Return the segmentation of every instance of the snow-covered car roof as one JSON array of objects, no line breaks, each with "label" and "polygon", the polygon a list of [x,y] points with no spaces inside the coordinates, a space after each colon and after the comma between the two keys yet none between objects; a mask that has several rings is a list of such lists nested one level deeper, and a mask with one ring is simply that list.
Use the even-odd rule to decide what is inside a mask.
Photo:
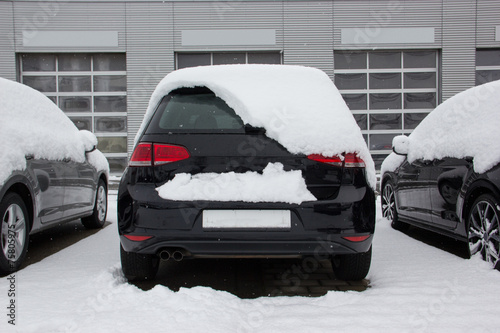
[{"label": "snow-covered car roof", "polygon": [[[97,142],[91,133],[78,130],[68,117],[49,99],[41,93],[27,86],[4,78],[0,78],[0,150],[2,154],[0,161],[0,184],[1,186],[13,171],[26,169],[26,160],[25,156],[30,155],[37,159],[61,160],[68,158],[78,162],[84,162],[86,146],[92,137]],[[89,154],[89,161],[100,171],[108,172],[109,168],[106,158],[97,150]]]},{"label": "snow-covered car roof", "polygon": [[[475,171],[479,173],[485,172],[500,162],[500,80],[498,80],[468,89],[448,99],[433,110],[417,127],[409,136],[409,146],[408,161],[412,162],[418,159],[428,160],[441,159],[447,157],[461,158],[472,157]],[[404,161],[404,157],[392,153],[383,163],[381,172],[393,171]]]},{"label": "snow-covered car roof", "polygon": [[309,67],[282,65],[222,65],[220,66],[205,66],[181,69],[168,74],[158,85],[152,95],[142,124],[136,137],[136,142],[152,116],[158,104],[164,96],[175,89],[199,86],[205,86],[226,102],[242,119],[246,124],[265,128],[267,136],[277,141],[293,154],[321,154],[325,156],[332,156],[344,153],[356,153],[365,161],[368,181],[373,188],[376,182],[374,163],[358,126],[345,102],[330,78],[321,70]]}]

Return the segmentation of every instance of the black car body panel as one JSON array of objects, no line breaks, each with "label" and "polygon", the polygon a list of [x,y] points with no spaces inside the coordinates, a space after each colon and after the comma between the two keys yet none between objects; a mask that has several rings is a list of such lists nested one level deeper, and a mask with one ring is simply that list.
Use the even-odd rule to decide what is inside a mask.
[{"label": "black car body panel", "polygon": [[[304,155],[292,154],[276,141],[267,137],[263,129],[246,126],[238,119],[232,122],[228,129],[216,130],[193,127],[189,130],[176,128],[161,130],[157,123],[161,121],[162,103],[171,99],[168,95],[163,100],[145,131],[140,137],[138,144],[147,143],[176,145],[186,148],[190,155],[188,159],[157,166],[129,166],[123,174],[118,193],[118,226],[122,248],[127,252],[156,255],[165,249],[178,249],[195,257],[218,256],[298,256],[319,254],[328,255],[361,253],[370,250],[375,224],[375,197],[373,189],[367,184],[364,167],[346,168],[313,161]],[[155,190],[181,172],[195,175],[201,173],[244,173],[249,171],[261,173],[268,163],[282,163],[285,171],[300,170],[308,189],[318,200],[293,204],[277,202],[264,202],[178,201],[162,199]],[[265,229],[207,229],[202,226],[203,213],[208,210],[283,210],[291,212],[291,227],[285,230]],[[204,87],[191,90],[181,89],[170,94],[213,94]],[[139,241],[130,240],[127,236],[143,236],[152,238]],[[342,237],[367,236],[361,241],[352,241]],[[224,190],[215,184],[214,190]]]}]

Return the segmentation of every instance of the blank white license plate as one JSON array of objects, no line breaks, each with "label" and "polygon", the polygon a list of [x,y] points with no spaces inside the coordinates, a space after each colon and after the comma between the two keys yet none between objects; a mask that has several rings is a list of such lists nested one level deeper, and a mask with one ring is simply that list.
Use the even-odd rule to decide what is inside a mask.
[{"label": "blank white license plate", "polygon": [[220,229],[239,229],[256,229],[268,228],[281,229],[291,229],[291,213],[287,210],[204,210],[203,213],[202,222],[203,228]]}]

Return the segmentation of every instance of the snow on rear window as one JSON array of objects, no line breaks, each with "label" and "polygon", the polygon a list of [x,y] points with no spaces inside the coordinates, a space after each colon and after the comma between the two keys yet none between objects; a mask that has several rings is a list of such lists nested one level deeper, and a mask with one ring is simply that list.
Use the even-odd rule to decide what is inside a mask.
[{"label": "snow on rear window", "polygon": [[[25,85],[2,78],[0,78],[0,115],[1,119],[0,126],[0,147],[2,154],[0,161],[0,185],[4,183],[11,173],[16,170],[24,170],[26,166],[25,156],[30,155],[37,159],[61,160],[68,158],[81,163],[85,160],[85,150],[81,135],[76,127],[58,107],[43,94]],[[108,171],[107,162],[100,152],[96,151],[91,154],[90,160],[98,170]]]},{"label": "snow on rear window", "polygon": [[293,154],[322,154],[326,156],[332,156],[344,153],[356,153],[366,162],[367,180],[373,188],[376,182],[374,164],[358,126],[342,97],[329,77],[320,70],[308,67],[281,65],[222,65],[187,68],[172,72],[159,83],[152,95],[141,127],[136,137],[136,143],[153,114],[161,99],[174,89],[201,86],[207,87],[228,104],[240,116],[244,123],[265,128],[267,136],[277,141]]},{"label": "snow on rear window", "polygon": [[[447,157],[461,158],[472,157],[475,171],[479,173],[485,172],[500,162],[500,80],[471,88],[448,99],[433,110],[417,127],[409,137],[409,148],[408,161],[412,162],[419,159],[427,160],[440,159]],[[396,157],[391,154],[382,166],[383,172],[395,170],[405,158]]]}]

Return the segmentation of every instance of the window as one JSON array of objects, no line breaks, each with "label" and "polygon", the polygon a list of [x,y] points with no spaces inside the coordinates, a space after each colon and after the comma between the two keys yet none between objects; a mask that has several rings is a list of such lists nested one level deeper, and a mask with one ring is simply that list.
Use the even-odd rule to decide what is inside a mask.
[{"label": "window", "polygon": [[438,52],[433,50],[385,50],[381,51],[334,51],[335,83],[353,114],[362,132],[379,169],[381,161],[391,152],[393,137],[400,134],[409,134],[431,110],[435,108],[438,103]]},{"label": "window", "polygon": [[127,95],[126,72],[126,54],[111,53],[95,54],[71,53],[55,54],[31,53],[19,55],[21,82],[44,93],[67,114],[79,129],[85,129],[95,133],[99,141],[98,147],[108,158],[112,172],[122,172],[127,164]]},{"label": "window", "polygon": [[478,85],[497,80],[500,80],[500,49],[478,49],[476,52],[476,85]]},{"label": "window", "polygon": [[235,64],[281,64],[281,52],[211,52],[209,53],[176,53],[176,68],[179,69],[189,67],[208,65]]}]

